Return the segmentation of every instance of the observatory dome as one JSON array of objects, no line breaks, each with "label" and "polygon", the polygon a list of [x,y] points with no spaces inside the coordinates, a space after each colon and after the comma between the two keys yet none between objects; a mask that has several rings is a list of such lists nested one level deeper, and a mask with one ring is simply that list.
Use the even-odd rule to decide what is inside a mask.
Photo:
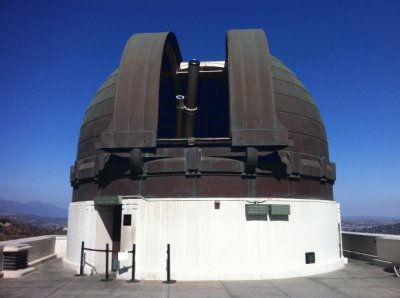
[{"label": "observatory dome", "polygon": [[[228,33],[227,62],[199,62],[196,116],[193,135],[176,135],[176,95],[187,92],[189,63],[182,62],[177,42],[173,33],[145,35],[148,41],[142,36],[140,41],[159,48],[159,53],[147,61],[149,68],[145,69],[142,64],[135,65],[130,59],[144,54],[128,44],[140,40],[137,36],[127,44],[120,66],[130,68],[130,73],[125,71],[122,78],[119,69],[115,70],[100,87],[87,109],[80,131],[77,159],[71,170],[71,182],[74,188],[73,201],[91,200],[93,196],[114,194],[127,195],[141,195],[147,197],[206,197],[210,196],[235,197],[288,197],[333,200],[332,188],[335,178],[335,165],[329,161],[328,146],[324,125],[319,112],[310,94],[294,73],[278,59],[270,55],[266,43],[262,55],[252,56],[241,48],[247,56],[240,56],[239,44],[244,42],[241,38]],[[126,85],[126,80],[144,76],[137,84],[147,86],[151,83],[153,97],[147,97],[137,94],[126,99],[135,89]],[[119,132],[113,126],[117,120],[125,133]],[[115,104],[119,87],[121,100]],[[155,60],[159,63],[160,70],[154,70]],[[242,74],[238,71],[243,65],[247,65]],[[160,39],[164,42],[154,45],[156,39]],[[118,138],[124,139],[118,144],[114,141]],[[146,133],[148,143],[142,142]],[[256,38],[263,39],[263,33]],[[136,124],[136,129],[128,126]]]},{"label": "observatory dome", "polygon": [[69,174],[74,194],[69,209],[67,263],[81,273],[89,271],[88,263],[100,272],[109,269],[98,249],[111,244],[113,270],[117,271],[117,278],[128,279],[138,266],[138,279],[162,280],[165,273],[165,247],[167,247],[167,282],[170,278],[170,265],[175,279],[182,280],[231,280],[281,278],[317,274],[344,268],[340,231],[340,205],[333,200],[332,188],[335,181],[335,164],[329,160],[327,137],[321,116],[310,94],[294,73],[270,53],[264,30],[251,30],[232,30],[227,32],[225,61],[183,61],[177,39],[173,33],[134,34],[124,49],[119,67],[105,80],[91,101],[81,126],[76,160]]}]

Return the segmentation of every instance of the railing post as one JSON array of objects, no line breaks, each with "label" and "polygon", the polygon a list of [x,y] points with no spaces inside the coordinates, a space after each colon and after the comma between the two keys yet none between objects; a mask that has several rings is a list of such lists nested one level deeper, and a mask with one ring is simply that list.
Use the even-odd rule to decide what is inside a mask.
[{"label": "railing post", "polygon": [[170,244],[167,244],[167,282],[170,282]]},{"label": "railing post", "polygon": [[136,248],[136,244],[133,244],[132,251],[132,265],[131,269],[132,271],[131,276],[131,280],[126,281],[129,283],[135,283],[139,282],[139,281],[135,279],[135,262]]},{"label": "railing post", "polygon": [[171,280],[170,275],[170,244],[167,244],[167,260],[166,264],[167,264],[166,268],[167,274],[167,280],[163,283],[169,284],[177,282],[175,280]]},{"label": "railing post", "polygon": [[85,265],[84,256],[84,242],[83,240],[81,244],[81,248],[80,265],[80,270],[79,274],[75,274],[75,276],[84,276],[87,274],[84,274],[84,263]]},{"label": "railing post", "polygon": [[80,270],[80,275],[83,275],[84,273],[84,241],[82,241],[81,246],[81,255]]},{"label": "railing post", "polygon": [[109,245],[107,242],[106,246],[106,250],[105,251],[106,255],[105,262],[106,260],[105,266],[106,270],[105,275],[105,279],[100,280],[103,281],[110,281],[111,279],[109,277],[109,264],[108,266],[109,260]]}]

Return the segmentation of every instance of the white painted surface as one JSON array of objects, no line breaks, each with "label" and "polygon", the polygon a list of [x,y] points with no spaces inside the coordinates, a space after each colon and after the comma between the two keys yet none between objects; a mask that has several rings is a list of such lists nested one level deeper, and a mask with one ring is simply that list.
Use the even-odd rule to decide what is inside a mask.
[{"label": "white painted surface", "polygon": [[392,262],[400,262],[400,237],[398,236],[396,237],[379,237],[376,239],[378,256],[379,259]]},{"label": "white painted surface", "polygon": [[64,258],[66,257],[67,247],[67,236],[56,236],[55,249],[55,253],[57,256],[57,258]]},{"label": "white painted surface", "polygon": [[[214,209],[214,199],[123,199],[123,214],[131,214],[133,225],[129,227],[121,226],[121,251],[132,250],[132,244],[136,242],[137,250],[136,261],[137,279],[148,280],[166,280],[166,251],[167,243],[171,243],[171,277],[177,280],[258,279],[281,278],[318,274],[339,269],[344,266],[344,259],[340,256],[339,243],[340,245],[338,203],[329,201],[285,199],[259,199],[267,204],[290,204],[291,212],[287,220],[246,220],[245,211],[246,200],[254,201],[254,198],[231,199],[220,199],[220,209]],[[67,262],[79,265],[80,244],[83,239],[87,247],[97,248],[101,241],[108,241],[101,218],[97,215],[92,202],[71,203],[70,209]],[[92,257],[87,256],[99,273],[104,271],[104,263]],[[305,252],[315,252],[316,264],[305,264]],[[131,254],[127,260],[121,262],[121,267],[129,267],[131,263]],[[118,277],[129,279],[131,273],[127,270]]]},{"label": "white painted surface", "polygon": [[0,278],[4,277],[3,276],[3,248],[5,247],[1,246],[0,247]]},{"label": "white painted surface", "polygon": [[[93,249],[95,245],[96,233],[97,213],[94,209],[94,205],[93,201],[86,201],[88,202],[71,203],[69,207],[68,222],[67,249],[67,257],[63,260],[67,268],[79,270],[81,246],[81,242],[85,240],[85,246]],[[89,252],[86,255],[86,261],[94,265],[94,254]],[[88,274],[90,269],[87,265],[86,268]]]},{"label": "white painted surface", "polygon": [[22,276],[27,274],[36,270],[36,268],[34,267],[28,267],[24,269],[14,270],[7,270],[3,271],[3,276],[5,279],[12,278],[18,278],[22,277]]},{"label": "white painted surface", "polygon": [[[121,232],[121,248],[120,246],[121,251],[128,251],[132,250],[132,244],[135,243],[135,229],[137,226],[137,213],[138,203],[136,199],[124,199],[122,209]],[[124,216],[131,216],[131,226],[124,226],[123,224],[124,220]]]},{"label": "white painted surface", "polygon": [[400,236],[396,235],[375,234],[351,232],[343,232],[343,237],[345,240],[344,244],[344,248],[349,254],[356,255],[359,259],[363,259],[368,260],[381,265],[382,266],[386,266],[391,263],[400,261]]},{"label": "white painted surface", "polygon": [[9,247],[21,247],[28,246],[28,265],[33,266],[42,262],[50,259],[56,257],[56,253],[57,241],[56,239],[59,237],[66,237],[64,236],[46,235],[44,236],[40,236],[24,238],[20,238],[18,239],[0,242],[0,246]]}]

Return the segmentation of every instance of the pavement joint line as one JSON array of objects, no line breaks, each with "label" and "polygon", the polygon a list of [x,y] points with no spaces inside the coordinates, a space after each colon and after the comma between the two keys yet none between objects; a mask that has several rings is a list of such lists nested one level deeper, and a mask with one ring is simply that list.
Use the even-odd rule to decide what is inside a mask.
[{"label": "pavement joint line", "polygon": [[[314,278],[314,281],[318,284],[324,287],[325,287],[334,293],[336,293],[340,294],[341,297],[345,297],[352,298],[352,297],[340,290],[340,288],[333,286],[331,286],[325,283],[321,282],[318,278]],[[339,278],[342,279],[346,279],[344,278]],[[339,279],[338,277],[337,279]]]},{"label": "pavement joint line", "polygon": [[340,288],[339,288],[332,290],[331,288],[327,287],[328,289],[334,293],[338,293],[340,296],[341,297],[353,298],[353,297],[347,294],[340,290]]},{"label": "pavement joint line", "polygon": [[223,281],[220,281],[220,282],[230,298],[234,298],[235,297],[226,286]]},{"label": "pavement joint line", "polygon": [[273,280],[269,280],[271,281],[266,280],[266,283],[270,283],[271,284],[277,289],[281,292],[287,297],[293,297],[291,296],[282,289],[277,285],[275,284]]},{"label": "pavement joint line", "polygon": [[60,285],[61,286],[59,286],[52,291],[47,295],[46,294],[45,298],[50,297],[54,294],[62,289],[68,282],[69,281],[64,281],[66,282],[61,282]]},{"label": "pavement joint line", "polygon": [[[325,287],[331,291],[335,293],[341,294],[339,295],[342,297],[346,297],[351,298],[353,297],[349,295],[342,291],[341,292],[341,288],[335,286],[331,286],[327,284],[322,282],[320,279],[316,278],[314,278],[314,281],[318,284],[324,287]],[[340,279],[342,280],[347,278],[334,278],[338,280]]]}]

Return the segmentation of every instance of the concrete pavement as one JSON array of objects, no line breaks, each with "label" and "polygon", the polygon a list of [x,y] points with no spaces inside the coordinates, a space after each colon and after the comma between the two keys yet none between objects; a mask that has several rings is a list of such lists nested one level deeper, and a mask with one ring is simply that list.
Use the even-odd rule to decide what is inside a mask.
[{"label": "concrete pavement", "polygon": [[380,267],[373,266],[363,261],[349,260],[349,264],[342,270],[326,274],[309,277],[287,279],[246,281],[225,281],[179,282],[169,285],[156,281],[142,281],[138,283],[128,283],[118,280],[114,280],[107,282],[101,282],[103,275],[75,277],[74,272],[66,271],[63,267],[60,259],[55,259],[37,266],[37,270],[19,279],[0,279],[0,297],[97,297],[187,297],[192,298],[205,297],[320,297],[328,298],[333,297],[387,297],[400,298],[400,279],[396,277],[394,273],[386,272]]}]

